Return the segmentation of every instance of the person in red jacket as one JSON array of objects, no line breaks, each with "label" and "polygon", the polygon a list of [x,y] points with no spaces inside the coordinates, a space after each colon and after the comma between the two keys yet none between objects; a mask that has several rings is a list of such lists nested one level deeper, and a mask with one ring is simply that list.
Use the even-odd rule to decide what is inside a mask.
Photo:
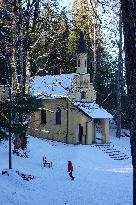
[{"label": "person in red jacket", "polygon": [[69,175],[71,178],[71,180],[74,180],[74,177],[72,175],[73,170],[73,166],[71,161],[68,161],[68,169]]}]

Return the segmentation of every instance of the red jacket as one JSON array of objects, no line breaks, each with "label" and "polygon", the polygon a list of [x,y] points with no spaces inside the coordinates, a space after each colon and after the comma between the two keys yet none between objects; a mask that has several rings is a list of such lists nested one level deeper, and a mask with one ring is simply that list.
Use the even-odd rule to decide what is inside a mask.
[{"label": "red jacket", "polygon": [[68,172],[74,171],[73,170],[73,168],[72,163],[69,163],[68,166]]}]

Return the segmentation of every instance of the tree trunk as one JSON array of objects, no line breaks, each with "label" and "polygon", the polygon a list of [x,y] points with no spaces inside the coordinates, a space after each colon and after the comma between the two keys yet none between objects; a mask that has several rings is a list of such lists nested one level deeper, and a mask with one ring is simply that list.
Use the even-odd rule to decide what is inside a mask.
[{"label": "tree trunk", "polygon": [[130,128],[131,148],[132,161],[133,169],[133,205],[136,205],[136,40],[136,1],[132,0],[121,0],[121,3],[123,18],[122,17],[123,23],[124,35],[125,55],[126,75],[127,81],[127,85],[129,109]]},{"label": "tree trunk", "polygon": [[14,150],[17,150],[21,148],[23,150],[25,150],[27,147],[27,140],[26,133],[22,133],[17,135],[16,136],[14,143]]},{"label": "tree trunk", "polygon": [[122,92],[121,94],[122,89],[121,91],[122,85],[123,73],[122,52],[122,13],[120,8],[119,21],[119,41],[118,45],[119,49],[118,64],[117,75],[117,118],[116,123],[117,121],[117,128],[116,137],[120,138],[121,136],[121,98]]},{"label": "tree trunk", "polygon": [[[13,3],[13,15],[15,16],[16,22],[13,22],[14,27],[13,28],[13,33],[16,39],[16,45],[14,42],[14,47],[16,58],[15,77],[16,78],[12,80],[15,82],[17,81],[17,87],[14,87],[15,93],[21,93],[25,95],[27,92],[28,94],[28,87],[30,76],[29,72],[30,70],[30,53],[29,49],[30,45],[29,32],[30,15],[28,15],[24,23],[23,14],[23,9],[21,5],[21,0],[20,2],[20,8],[19,6],[18,8],[16,4],[17,2],[16,1],[14,5]],[[27,144],[26,131],[23,131],[25,132],[19,134],[15,134],[14,149],[14,151],[19,149],[20,147],[23,151],[26,147],[27,149]],[[16,124],[24,124],[28,118],[27,114],[21,113],[17,113],[15,114],[15,118],[14,120]],[[17,7],[17,9],[18,10],[14,9]],[[18,15],[15,14],[17,13]],[[23,25],[26,24],[25,26]]]},{"label": "tree trunk", "polygon": [[97,1],[95,0],[93,0],[92,4],[93,8],[94,15],[93,18],[93,84],[95,88],[95,81],[97,73],[96,62],[96,49],[97,51],[96,44],[96,28],[97,18],[96,20],[97,16],[96,18],[97,12]]}]

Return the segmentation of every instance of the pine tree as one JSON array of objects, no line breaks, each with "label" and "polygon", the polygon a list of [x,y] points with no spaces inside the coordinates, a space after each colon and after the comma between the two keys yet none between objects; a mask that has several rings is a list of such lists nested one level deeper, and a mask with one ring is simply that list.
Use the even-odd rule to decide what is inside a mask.
[{"label": "pine tree", "polygon": [[[116,106],[115,107],[114,117],[116,122],[117,128],[116,136],[120,138],[121,136],[121,127],[124,126],[128,126],[127,109],[126,103],[127,99],[125,81],[124,66],[123,62],[124,58],[123,51],[122,28],[122,13],[120,7],[120,2],[116,0],[116,1],[112,2],[114,1],[108,2],[110,1],[106,0],[102,3],[98,5],[101,6],[101,11],[103,11],[101,16],[103,24],[103,26],[102,24],[103,29],[107,31],[105,36],[107,44],[107,49],[111,50],[111,52],[115,60],[114,67],[115,77],[115,81],[116,87],[115,92],[116,94],[114,100]],[[104,18],[106,14],[107,18]],[[110,10],[112,7],[112,11]]]},{"label": "pine tree", "polygon": [[[31,37],[31,35],[36,33],[35,30],[37,22],[40,1],[28,1],[27,3],[23,1],[13,1],[8,2],[4,0],[1,3],[1,24],[2,32],[0,33],[1,37],[1,44],[0,49],[2,54],[0,63],[4,62],[4,66],[0,65],[2,69],[1,75],[4,81],[1,84],[5,83],[8,88],[9,94],[9,100],[1,103],[0,106],[0,113],[2,121],[0,126],[1,128],[1,134],[7,134],[7,128],[10,128],[10,131],[12,131],[16,138],[15,143],[15,149],[20,147],[25,149],[26,143],[26,129],[24,129],[24,124],[28,126],[28,117],[30,113],[28,106],[31,100],[34,104],[34,99],[28,93],[28,86],[30,78],[30,64],[31,55],[33,51],[33,47]],[[37,101],[35,101],[35,110],[39,105]],[[13,124],[20,128],[13,129]],[[17,102],[21,99],[22,105]],[[6,110],[9,102],[9,110]],[[15,111],[14,106],[17,108],[17,112]],[[37,40],[35,39],[35,45]],[[20,130],[19,134],[17,130]],[[10,119],[14,116],[14,118]]]},{"label": "pine tree", "polygon": [[[113,111],[115,108],[116,101],[115,100],[115,72],[113,68],[113,61],[111,56],[105,48],[105,43],[101,34],[101,27],[100,22],[97,15],[97,1],[90,1],[93,3],[89,4],[87,0],[79,0],[77,1],[73,1],[72,15],[73,21],[73,25],[72,30],[70,34],[69,39],[70,44],[69,49],[71,53],[75,53],[76,49],[77,42],[79,37],[79,30],[83,30],[85,35],[86,45],[87,43],[88,61],[88,71],[91,75],[91,83],[92,81],[97,91],[97,103],[98,103],[109,109],[109,111]],[[113,99],[113,103],[112,104],[111,99]]]},{"label": "pine tree", "polygon": [[[92,71],[93,78],[92,78],[94,83],[95,82],[94,79],[96,75],[96,55],[97,49],[99,45],[100,35],[99,30],[100,30],[99,26],[97,22],[96,15],[94,8],[89,5],[88,0],[82,0],[74,2],[73,3],[72,14],[73,18],[73,22],[74,30],[79,31],[77,30],[82,30],[84,31],[88,49],[88,60],[89,58],[88,64]],[[76,37],[75,35],[75,39],[76,41]],[[94,4],[93,5],[94,7]]]},{"label": "pine tree", "polygon": [[131,0],[121,0],[121,7],[123,16],[122,21],[123,19],[124,42],[125,46],[125,63],[126,69],[127,89],[128,96],[129,114],[130,134],[131,150],[132,159],[133,171],[133,205],[136,205],[136,82],[136,55],[136,46],[135,42],[136,34],[136,2]]},{"label": "pine tree", "polygon": [[[35,60],[32,63],[32,75],[45,75],[47,71],[50,74],[58,74],[62,72],[67,72],[70,68],[69,64],[70,60],[70,55],[68,51],[68,46],[69,26],[69,22],[67,16],[67,12],[65,8],[63,8],[60,10],[56,4],[58,2],[57,1],[52,1],[54,0],[47,2],[42,10],[37,27],[37,35],[40,36],[42,31],[42,37],[40,41],[38,43],[34,50],[33,56]],[[39,68],[40,66],[40,72],[39,70],[38,72]]]},{"label": "pine tree", "polygon": [[[10,104],[12,104],[10,111],[7,111],[7,116],[5,115],[5,111],[9,101],[1,104],[1,116],[3,120],[1,125],[2,129],[2,135],[4,135],[9,127],[8,123],[9,115],[12,109],[12,126],[11,130],[15,136],[15,149],[21,148],[25,148],[26,144],[26,128],[28,124],[29,115],[31,111],[28,108],[28,112],[25,111],[28,107],[27,103],[30,104],[31,99],[34,104],[34,99],[28,93],[28,87],[30,79],[30,75],[34,75],[39,74],[39,68],[45,70],[48,66],[49,72],[54,73],[65,72],[70,69],[68,67],[69,57],[67,53],[67,49],[68,41],[66,40],[68,36],[69,28],[65,10],[63,9],[61,13],[60,13],[58,8],[57,1],[52,0],[52,1],[45,2],[41,5],[42,1],[38,0],[29,1],[29,0],[25,2],[21,0],[7,2],[4,0],[1,3],[2,19],[1,24],[3,31],[0,35],[2,35],[0,49],[3,54],[0,59],[0,66],[2,67],[1,74],[2,78],[10,89],[9,90],[12,95]],[[35,109],[39,106],[40,102],[35,101]],[[19,103],[21,98],[22,107]],[[55,61],[57,68],[53,65]],[[16,109],[14,109],[14,104],[16,104]]]}]

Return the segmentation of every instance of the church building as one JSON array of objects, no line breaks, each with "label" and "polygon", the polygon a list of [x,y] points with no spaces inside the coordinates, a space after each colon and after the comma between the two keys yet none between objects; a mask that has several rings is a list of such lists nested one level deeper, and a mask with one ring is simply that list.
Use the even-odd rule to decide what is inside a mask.
[{"label": "church building", "polygon": [[39,137],[47,139],[59,141],[67,143],[78,144],[89,144],[96,143],[97,139],[96,132],[96,126],[99,121],[101,128],[101,134],[100,139],[103,144],[109,142],[109,121],[113,116],[105,110],[96,103],[96,91],[95,91],[92,83],[90,83],[90,74],[87,73],[87,52],[86,52],[84,36],[80,34],[80,39],[78,47],[77,56],[77,64],[76,73],[55,75],[37,76],[34,77],[30,85],[30,93],[34,95],[43,100],[43,105],[38,112],[33,113],[31,116],[28,130],[28,134]]}]

